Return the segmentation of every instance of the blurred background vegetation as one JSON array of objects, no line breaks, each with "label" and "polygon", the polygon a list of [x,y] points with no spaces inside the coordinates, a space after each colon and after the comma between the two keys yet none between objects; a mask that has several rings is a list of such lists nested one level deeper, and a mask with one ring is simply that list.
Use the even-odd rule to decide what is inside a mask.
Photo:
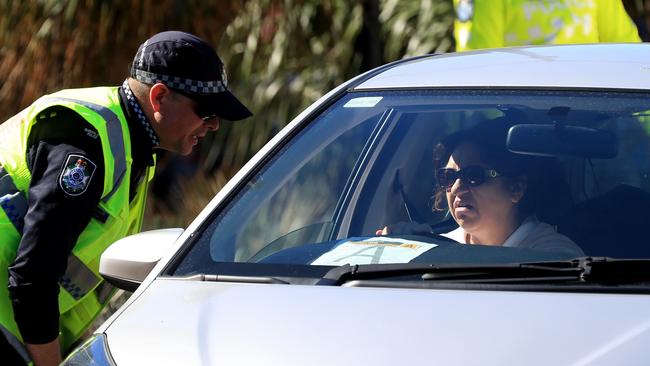
[{"label": "blurred background vegetation", "polygon": [[[214,45],[226,65],[231,89],[255,113],[254,117],[239,123],[222,123],[221,130],[205,139],[190,157],[161,156],[157,177],[152,188],[145,228],[186,226],[220,188],[257,150],[298,113],[330,89],[355,75],[384,63],[416,55],[454,51],[452,28],[454,14],[451,0],[249,0],[245,1],[195,0],[0,0],[0,121],[4,121],[44,94],[65,88],[120,84],[128,73],[130,62],[140,43],[159,31],[175,29],[194,33]],[[625,6],[643,34],[647,28],[644,15],[650,13],[650,0],[625,0]]]},{"label": "blurred background vegetation", "polygon": [[451,27],[453,16],[451,1],[345,0],[258,0],[241,1],[167,0],[115,0],[111,1],[55,0],[0,0],[0,120],[5,120],[44,94],[66,88],[120,84],[127,74],[131,60],[141,42],[159,31],[174,29],[195,33],[214,46],[226,65],[231,89],[255,113],[254,117],[239,123],[224,122],[219,132],[206,138],[191,157],[162,156],[148,208],[146,227],[186,226],[228,179],[265,143],[298,113],[330,89],[362,71],[399,58],[433,52],[446,52],[452,49]]}]

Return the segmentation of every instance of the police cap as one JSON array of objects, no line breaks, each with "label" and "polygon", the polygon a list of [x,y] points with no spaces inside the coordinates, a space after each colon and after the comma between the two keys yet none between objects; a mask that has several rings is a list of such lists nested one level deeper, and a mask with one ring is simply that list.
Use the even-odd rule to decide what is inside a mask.
[{"label": "police cap", "polygon": [[188,33],[177,31],[166,31],[157,34],[145,41],[138,49],[131,66],[131,77],[146,84],[162,83],[196,101],[201,109],[226,120],[237,121],[248,117],[252,115],[248,108],[237,99],[228,89],[227,79],[223,63],[213,48],[197,36]]}]

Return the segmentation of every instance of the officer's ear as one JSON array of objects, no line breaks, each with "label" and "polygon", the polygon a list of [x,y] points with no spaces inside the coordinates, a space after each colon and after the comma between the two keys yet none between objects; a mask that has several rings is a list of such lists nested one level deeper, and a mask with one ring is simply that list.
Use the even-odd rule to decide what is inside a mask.
[{"label": "officer's ear", "polygon": [[166,99],[170,97],[171,91],[165,84],[159,83],[155,83],[157,84],[152,85],[149,93],[149,101],[151,106],[154,113],[160,113],[162,104],[164,103]]}]

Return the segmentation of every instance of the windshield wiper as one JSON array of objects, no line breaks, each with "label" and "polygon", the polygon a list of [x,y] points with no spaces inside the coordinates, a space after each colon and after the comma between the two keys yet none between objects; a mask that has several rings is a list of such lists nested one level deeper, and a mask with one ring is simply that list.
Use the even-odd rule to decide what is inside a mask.
[{"label": "windshield wiper", "polygon": [[582,281],[606,284],[615,284],[636,283],[650,281],[650,259],[614,259],[605,257],[587,258],[579,259],[581,268],[583,266]]},{"label": "windshield wiper", "polygon": [[199,274],[181,278],[184,280],[193,281],[220,282],[236,282],[249,283],[272,284],[289,284],[289,282],[284,281],[280,279],[273,277],[250,276],[228,275],[220,275]]},{"label": "windshield wiper", "polygon": [[360,265],[352,265],[346,264],[329,270],[315,285],[323,285],[338,286],[348,281],[362,279],[374,279],[399,276],[423,274],[436,268],[433,264],[424,265],[420,264],[382,264]]},{"label": "windshield wiper", "polygon": [[603,257],[596,258],[585,257],[564,261],[538,262],[503,264],[470,265],[398,264],[346,265],[334,268],[326,273],[316,284],[337,286],[352,280],[363,280],[384,279],[390,277],[419,276],[420,280],[437,281],[487,282],[491,283],[504,282],[517,283],[524,282],[573,281],[585,283],[614,284],[636,283],[650,280],[650,260],[634,259],[614,259]]}]

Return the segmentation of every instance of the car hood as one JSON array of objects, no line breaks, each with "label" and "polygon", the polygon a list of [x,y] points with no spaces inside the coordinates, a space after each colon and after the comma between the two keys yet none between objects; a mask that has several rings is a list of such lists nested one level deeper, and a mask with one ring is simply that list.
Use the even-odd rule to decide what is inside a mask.
[{"label": "car hood", "polygon": [[526,364],[531,365],[609,365],[613,364],[646,365],[650,360],[646,347],[650,342],[650,299],[649,295],[406,289],[368,288],[195,282],[172,279],[158,279],[105,328],[109,349],[118,366],[147,364],[164,365],[321,365],[344,364],[390,365],[405,364],[484,365]]}]

